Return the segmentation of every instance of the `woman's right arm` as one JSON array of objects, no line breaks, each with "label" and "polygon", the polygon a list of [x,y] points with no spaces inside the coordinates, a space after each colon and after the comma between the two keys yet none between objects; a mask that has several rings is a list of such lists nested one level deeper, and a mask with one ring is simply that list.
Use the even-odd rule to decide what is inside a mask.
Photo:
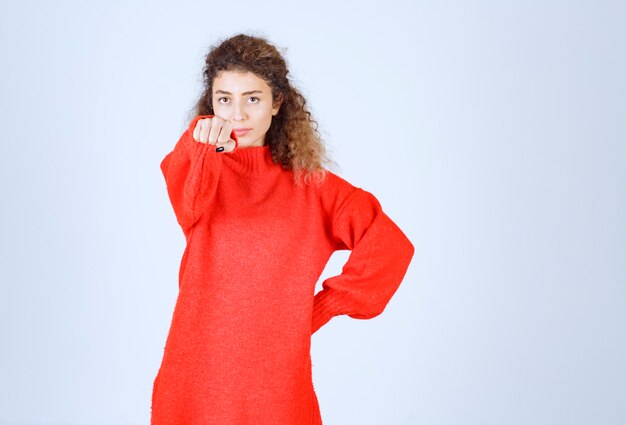
[{"label": "woman's right arm", "polygon": [[182,135],[172,151],[165,156],[160,165],[163,174],[166,182],[167,190],[177,220],[186,236],[191,228],[209,208],[214,197],[222,164],[222,154],[216,151],[216,145],[197,141],[193,137],[194,130],[198,121],[203,118],[210,118],[214,115],[199,115],[192,120],[188,128]]}]

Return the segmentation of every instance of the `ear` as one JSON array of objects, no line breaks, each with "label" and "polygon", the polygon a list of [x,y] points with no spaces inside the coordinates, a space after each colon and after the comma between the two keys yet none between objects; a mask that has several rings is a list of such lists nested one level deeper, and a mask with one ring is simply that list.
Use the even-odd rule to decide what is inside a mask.
[{"label": "ear", "polygon": [[273,105],[272,114],[273,116],[277,115],[279,111],[284,99],[282,93],[280,93],[276,100],[275,100]]}]

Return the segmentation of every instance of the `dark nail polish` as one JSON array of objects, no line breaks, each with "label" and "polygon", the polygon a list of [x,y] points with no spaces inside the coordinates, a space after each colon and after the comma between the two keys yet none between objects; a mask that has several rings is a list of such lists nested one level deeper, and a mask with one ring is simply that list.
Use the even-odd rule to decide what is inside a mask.
[{"label": "dark nail polish", "polygon": [[220,152],[224,151],[224,147],[222,146],[217,148],[216,147],[216,152]]}]

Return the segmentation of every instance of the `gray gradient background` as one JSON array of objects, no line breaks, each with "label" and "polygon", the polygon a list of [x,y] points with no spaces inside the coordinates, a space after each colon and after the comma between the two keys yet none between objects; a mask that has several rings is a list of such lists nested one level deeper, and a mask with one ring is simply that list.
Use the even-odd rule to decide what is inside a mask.
[{"label": "gray gradient background", "polygon": [[[294,83],[303,91],[343,178],[375,194],[385,210],[413,241],[417,253],[403,283],[381,316],[368,321],[336,317],[312,337],[314,380],[325,425],[438,424],[626,424],[626,100],[626,8],[623,2],[594,1],[468,2],[310,2],[296,5],[276,2],[113,2],[3,2],[0,8],[2,56],[1,136],[0,377],[0,424],[148,424],[152,383],[160,363],[177,293],[177,272],[185,241],[169,204],[159,164],[186,126],[187,114],[200,91],[202,58],[216,39],[240,32],[257,32],[285,49]],[[350,252],[336,252],[320,280],[338,273]]]}]

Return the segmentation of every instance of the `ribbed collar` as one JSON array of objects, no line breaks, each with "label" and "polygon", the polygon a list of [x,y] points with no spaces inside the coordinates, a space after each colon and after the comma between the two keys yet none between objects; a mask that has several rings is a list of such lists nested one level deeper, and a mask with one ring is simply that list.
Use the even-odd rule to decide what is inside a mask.
[{"label": "ribbed collar", "polygon": [[244,174],[256,175],[266,173],[281,166],[273,163],[269,144],[261,146],[239,147],[231,152],[226,152],[222,154],[231,161],[227,162],[234,167],[236,170]]}]

